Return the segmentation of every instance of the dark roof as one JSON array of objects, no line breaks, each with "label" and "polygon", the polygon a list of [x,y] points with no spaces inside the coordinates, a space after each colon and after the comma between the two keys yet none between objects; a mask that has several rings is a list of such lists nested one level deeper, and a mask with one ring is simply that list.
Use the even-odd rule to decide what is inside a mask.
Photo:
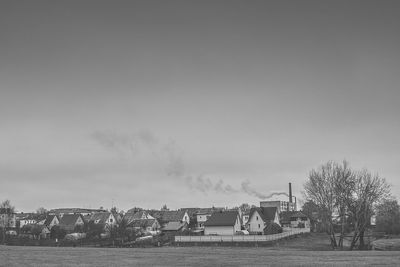
[{"label": "dark roof", "polygon": [[129,212],[124,215],[123,220],[125,220],[127,223],[128,224],[135,220],[150,219],[155,219],[151,217],[149,219],[149,216],[152,216],[146,211],[138,211],[140,212],[132,213],[134,212]]},{"label": "dark roof", "polygon": [[60,222],[60,226],[70,226],[75,225],[79,217],[83,217],[79,214],[65,214],[61,217]]},{"label": "dark roof", "polygon": [[183,230],[181,229],[187,226],[187,223],[185,222],[181,223],[183,222],[177,222],[173,221],[175,222],[169,222],[165,225],[164,226],[162,229],[164,231],[178,231]]},{"label": "dark roof", "polygon": [[145,228],[153,226],[154,222],[155,224],[157,220],[155,219],[142,219],[140,220],[134,220],[129,223],[128,226],[135,227]]},{"label": "dark roof", "polygon": [[266,222],[272,221],[275,219],[275,215],[277,212],[277,207],[253,207],[252,209],[251,207],[249,218],[251,218],[254,212],[258,212],[265,223]]},{"label": "dark roof", "polygon": [[58,220],[58,218],[57,215],[48,215],[46,218],[45,223],[44,221],[44,225],[49,226],[52,221],[53,221],[54,217],[57,217]]},{"label": "dark roof", "polygon": [[237,211],[226,211],[224,212],[217,212],[213,213],[209,219],[204,223],[204,226],[231,226],[235,225],[237,219],[239,215]]},{"label": "dark roof", "polygon": [[92,221],[96,223],[105,224],[108,218],[110,217],[111,213],[112,212],[97,212],[92,214],[89,221]]},{"label": "dark roof", "polygon": [[179,211],[154,211],[151,213],[150,214],[154,217],[163,222],[169,222],[173,221],[178,222],[182,221],[183,218],[186,212],[187,211],[181,210]]}]

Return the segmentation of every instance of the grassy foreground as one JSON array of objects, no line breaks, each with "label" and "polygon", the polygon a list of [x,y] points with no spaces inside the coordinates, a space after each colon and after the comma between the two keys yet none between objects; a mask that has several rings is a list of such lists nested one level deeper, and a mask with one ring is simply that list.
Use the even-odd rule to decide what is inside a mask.
[{"label": "grassy foreground", "polygon": [[400,253],[392,251],[314,251],[280,250],[264,247],[171,247],[149,248],[109,248],[57,247],[34,247],[0,246],[0,266],[353,266],[368,265],[375,266],[379,265],[398,266],[400,259]]}]

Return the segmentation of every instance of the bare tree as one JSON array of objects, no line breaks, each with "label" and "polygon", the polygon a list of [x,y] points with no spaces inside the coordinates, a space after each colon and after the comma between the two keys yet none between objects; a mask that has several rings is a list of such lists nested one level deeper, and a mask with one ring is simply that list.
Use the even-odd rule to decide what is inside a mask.
[{"label": "bare tree", "polygon": [[[364,234],[370,222],[374,206],[389,195],[390,188],[384,179],[365,170],[356,172],[351,169],[345,160],[341,165],[331,161],[310,172],[309,179],[304,185],[306,198],[312,201],[319,207],[320,215],[326,231],[329,235],[331,240],[331,244],[333,248],[343,248],[343,242],[346,230],[350,225],[347,219],[351,218],[353,225],[353,235],[351,240],[350,251],[354,248],[359,241],[359,248],[364,248]],[[336,241],[335,226],[340,226],[340,231],[339,240]]]},{"label": "bare tree", "polygon": [[11,204],[10,200],[4,200],[0,205],[0,227],[2,228],[3,244],[5,240],[5,238],[4,240],[6,231],[10,226],[12,219],[12,217],[15,212],[15,207],[11,205]]},{"label": "bare tree", "polygon": [[47,214],[48,210],[43,207],[39,207],[36,211],[36,213],[41,215],[46,214]]},{"label": "bare tree", "polygon": [[390,188],[385,179],[376,174],[374,175],[367,170],[363,170],[356,173],[354,188],[351,197],[349,200],[348,207],[354,219],[354,231],[350,246],[350,250],[353,250],[359,240],[359,248],[363,249],[365,245],[364,242],[364,234],[367,227],[373,214],[373,206],[388,197],[390,193]]},{"label": "bare tree", "polygon": [[331,160],[316,170],[314,169],[310,172],[308,181],[304,185],[306,199],[314,201],[313,202],[318,205],[320,209],[322,222],[325,230],[330,237],[331,243],[332,248],[336,248],[338,244],[336,240],[334,228],[333,223],[333,217],[337,203],[337,199],[336,195],[337,189],[335,188],[338,177],[340,166],[336,163]]}]

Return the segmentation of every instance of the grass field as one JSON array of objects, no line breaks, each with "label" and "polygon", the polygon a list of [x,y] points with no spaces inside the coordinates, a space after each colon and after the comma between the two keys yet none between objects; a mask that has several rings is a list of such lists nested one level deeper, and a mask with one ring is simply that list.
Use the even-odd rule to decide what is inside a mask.
[{"label": "grass field", "polygon": [[380,266],[399,266],[400,260],[400,253],[389,251],[310,251],[288,250],[277,250],[276,248],[262,247],[173,247],[147,248],[108,248],[54,247],[32,247],[0,246],[0,266],[100,266],[359,266],[363,265]]}]

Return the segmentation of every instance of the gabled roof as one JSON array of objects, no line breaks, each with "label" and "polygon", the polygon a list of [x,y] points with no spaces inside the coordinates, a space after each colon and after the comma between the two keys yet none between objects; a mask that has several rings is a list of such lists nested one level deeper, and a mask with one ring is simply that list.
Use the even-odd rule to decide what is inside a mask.
[{"label": "gabled roof", "polygon": [[189,217],[191,217],[195,216],[200,209],[201,208],[182,208],[178,210],[185,211],[188,213]]},{"label": "gabled roof", "polygon": [[187,226],[187,223],[185,222],[181,223],[183,222],[170,221],[172,222],[169,222],[165,225],[164,226],[162,229],[164,231],[178,231],[182,229],[183,227]]},{"label": "gabled roof", "polygon": [[142,219],[140,220],[134,220],[129,223],[128,226],[135,227],[145,228],[153,226],[153,224],[157,222],[157,220],[155,219]]},{"label": "gabled roof", "polygon": [[151,219],[155,219],[146,211],[138,211],[140,212],[132,213],[134,212],[129,212],[124,215],[123,220],[125,220],[127,223],[128,224],[135,220]]},{"label": "gabled roof", "polygon": [[260,214],[261,218],[264,222],[269,222],[274,220],[277,212],[277,207],[264,207],[258,208],[260,207],[253,207],[255,208],[251,208],[249,218],[252,218],[252,216],[256,211]]},{"label": "gabled roof", "polygon": [[183,218],[186,212],[187,211],[180,211],[154,211],[151,213],[150,214],[155,218],[163,222],[169,222],[173,221],[178,222],[182,221]]},{"label": "gabled roof", "polygon": [[237,211],[227,211],[223,212],[217,212],[213,213],[209,219],[204,223],[204,226],[234,226],[239,216],[239,215]]},{"label": "gabled roof", "polygon": [[58,217],[56,216],[58,215],[48,215],[46,218],[45,223],[44,221],[44,225],[49,226],[52,221],[53,221],[53,220],[55,216],[58,220],[59,221]]},{"label": "gabled roof", "polygon": [[60,222],[60,226],[74,226],[76,223],[79,217],[81,217],[83,221],[83,219],[82,215],[78,214],[64,214],[62,218],[61,216]]},{"label": "gabled roof", "polygon": [[[92,214],[89,221],[94,221],[96,223],[105,224],[107,220],[110,216],[111,215],[113,216],[111,212],[97,212]],[[115,221],[115,218],[114,219]]]}]

